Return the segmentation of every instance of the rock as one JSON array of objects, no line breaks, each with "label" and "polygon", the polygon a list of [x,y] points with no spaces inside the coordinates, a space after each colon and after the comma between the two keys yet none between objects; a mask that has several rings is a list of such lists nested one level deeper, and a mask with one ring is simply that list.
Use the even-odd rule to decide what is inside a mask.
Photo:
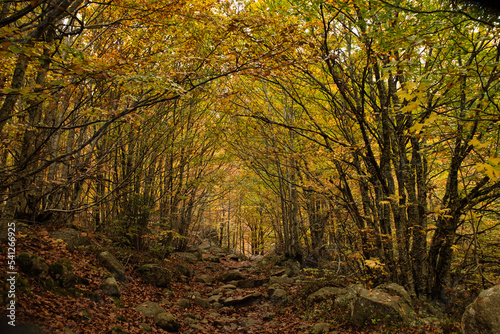
[{"label": "rock", "polygon": [[194,291],[192,292],[187,294],[186,297],[188,299],[192,299],[193,301],[196,297],[200,297],[201,299],[201,293],[198,291]]},{"label": "rock", "polygon": [[227,284],[222,286],[215,290],[218,290],[222,292],[227,292],[225,291],[233,290],[237,289],[237,286],[232,284]]},{"label": "rock", "polygon": [[156,264],[145,264],[137,269],[138,272],[145,281],[157,287],[166,287],[170,284],[172,276],[171,272],[167,269],[160,266]]},{"label": "rock", "polygon": [[191,303],[189,299],[184,298],[180,298],[176,303],[178,308],[183,309],[187,309],[191,307]]},{"label": "rock", "polygon": [[49,266],[49,275],[54,279],[55,283],[64,288],[73,288],[78,281],[78,277],[73,274],[71,265],[63,260],[61,260]]},{"label": "rock", "polygon": [[249,258],[249,260],[253,262],[257,262],[261,261],[264,257],[263,255],[251,255]]},{"label": "rock", "polygon": [[103,282],[101,285],[101,289],[104,294],[113,297],[120,297],[121,293],[117,282],[115,278],[113,277],[107,277]]},{"label": "rock", "polygon": [[279,277],[274,276],[270,277],[269,282],[270,285],[277,284],[283,285],[293,283],[294,280],[285,274]]},{"label": "rock", "polygon": [[350,284],[349,286],[345,288],[336,296],[335,301],[335,305],[338,307],[349,307],[352,301],[356,299],[359,295],[360,292],[363,287],[361,284]]},{"label": "rock", "polygon": [[287,302],[287,293],[285,290],[278,288],[277,290],[276,288],[270,296],[270,300],[278,304],[283,304]]},{"label": "rock", "polygon": [[238,281],[237,282],[237,286],[241,288],[255,288],[259,287],[263,285],[269,281],[269,279],[243,279]]},{"label": "rock", "polygon": [[196,253],[186,252],[177,252],[172,254],[177,257],[185,260],[189,262],[189,263],[193,263],[197,261],[201,261],[202,260],[201,253],[195,252]]},{"label": "rock", "polygon": [[395,283],[386,283],[376,287],[376,289],[384,291],[392,295],[395,295],[400,297],[409,305],[413,305],[413,303],[412,299],[409,294],[405,289],[404,287]]},{"label": "rock", "polygon": [[151,330],[152,330],[150,325],[146,323],[143,323],[139,324],[139,326],[142,330],[144,332],[151,332]]},{"label": "rock", "polygon": [[221,290],[216,288],[216,289],[211,290],[208,294],[208,296],[217,295],[221,294],[222,292]]},{"label": "rock", "polygon": [[464,334],[500,334],[500,285],[495,285],[497,286],[482,291],[473,303],[467,306],[462,318],[462,330]]},{"label": "rock", "polygon": [[219,276],[218,279],[219,281],[224,282],[236,281],[245,279],[245,276],[240,272],[236,270],[232,270],[234,271],[229,271]]},{"label": "rock", "polygon": [[193,301],[194,303],[195,304],[200,306],[204,308],[210,308],[210,303],[209,299],[204,298],[200,297],[195,297]]},{"label": "rock", "polygon": [[221,261],[219,257],[211,256],[207,257],[203,260],[215,263],[221,263]]},{"label": "rock", "polygon": [[148,301],[142,303],[135,307],[135,309],[141,313],[144,317],[154,317],[159,314],[164,312],[165,314],[166,310],[158,304],[154,302]]},{"label": "rock", "polygon": [[253,326],[259,322],[255,319],[248,317],[249,318],[245,318],[239,321],[239,325],[244,328],[248,328]]},{"label": "rock", "polygon": [[204,253],[209,254],[220,253],[224,252],[222,250],[217,244],[210,240],[205,239],[205,240],[201,241],[203,242],[197,246],[198,250],[199,250]]},{"label": "rock", "polygon": [[181,276],[192,277],[194,274],[193,270],[189,268],[184,265],[180,264],[175,264],[172,269],[175,274],[179,276]]},{"label": "rock", "polygon": [[289,277],[294,277],[300,274],[301,269],[300,264],[300,263],[294,260],[288,259],[283,264],[283,265],[285,268],[285,274]]},{"label": "rock", "polygon": [[230,324],[235,324],[237,321],[237,319],[232,317],[219,317],[214,319],[214,324],[218,327],[224,327]]},{"label": "rock", "polygon": [[341,288],[335,287],[324,287],[319,290],[315,292],[307,297],[306,302],[309,303],[319,302],[327,300],[335,300],[336,297],[344,292],[345,291]]},{"label": "rock", "polygon": [[47,278],[49,271],[49,267],[46,263],[44,259],[40,257],[27,252],[22,252],[16,257],[16,261],[21,271],[28,275],[28,276],[32,277]]},{"label": "rock", "polygon": [[276,271],[273,271],[271,274],[271,276],[281,276],[285,275],[286,271],[285,269],[280,269]]},{"label": "rock", "polygon": [[210,284],[214,282],[214,280],[213,276],[208,275],[204,274],[195,278],[195,281],[198,282],[204,283],[206,284]]},{"label": "rock", "polygon": [[240,260],[239,256],[236,254],[232,253],[232,254],[227,255],[227,257],[229,260],[238,261]]},{"label": "rock", "polygon": [[104,251],[99,254],[99,259],[103,265],[117,280],[122,282],[126,282],[126,274],[125,267],[109,252],[108,251]]},{"label": "rock", "polygon": [[320,334],[329,333],[330,325],[329,323],[317,323],[313,325],[309,331],[309,334]]},{"label": "rock", "polygon": [[209,303],[216,303],[220,301],[222,297],[220,296],[222,295],[213,295],[208,298]]},{"label": "rock", "polygon": [[81,246],[86,246],[91,244],[91,240],[87,236],[83,236],[81,232],[71,228],[67,228],[65,229],[59,230],[52,233],[51,238],[55,240],[62,240],[66,244],[69,249],[74,249]]},{"label": "rock", "polygon": [[257,302],[263,299],[264,299],[264,297],[262,293],[258,292],[254,292],[254,293],[242,296],[230,297],[226,298],[221,302],[226,306],[233,307],[237,307],[249,305]]},{"label": "rock", "polygon": [[282,289],[281,285],[274,283],[276,284],[269,285],[267,288],[268,295],[272,295],[276,289]]},{"label": "rock", "polygon": [[162,292],[166,297],[170,298],[174,298],[175,295],[174,292],[168,289],[164,289]]},{"label": "rock", "polygon": [[398,296],[392,296],[384,291],[378,290],[370,291],[366,289],[361,289],[358,296],[353,302],[351,308],[351,321],[354,325],[361,326],[375,322],[380,322],[388,324],[404,321],[408,321],[414,318],[415,313],[409,305]]},{"label": "rock", "polygon": [[171,332],[178,332],[179,328],[179,323],[175,317],[171,314],[166,312],[164,312],[155,316],[154,321],[155,325],[166,331]]}]

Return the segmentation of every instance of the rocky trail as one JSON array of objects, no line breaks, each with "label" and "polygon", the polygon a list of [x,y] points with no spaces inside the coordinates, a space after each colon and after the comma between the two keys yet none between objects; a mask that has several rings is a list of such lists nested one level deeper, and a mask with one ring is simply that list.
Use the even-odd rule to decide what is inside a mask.
[{"label": "rocky trail", "polygon": [[[22,235],[18,240],[18,254],[16,259],[20,274],[16,284],[16,323],[30,323],[31,330],[18,333],[108,333],[112,334],[129,333],[348,333],[451,333],[459,331],[459,323],[439,320],[439,310],[432,314],[419,308],[402,287],[395,284],[387,284],[371,290],[340,277],[335,281],[315,276],[313,271],[302,270],[297,262],[277,257],[261,257],[253,261],[241,259],[235,254],[228,254],[207,240],[186,252],[174,253],[162,261],[138,253],[118,254],[105,240],[70,229],[54,232],[38,229]],[[6,285],[1,293],[2,303],[6,305]],[[6,253],[2,252],[3,262]]]}]

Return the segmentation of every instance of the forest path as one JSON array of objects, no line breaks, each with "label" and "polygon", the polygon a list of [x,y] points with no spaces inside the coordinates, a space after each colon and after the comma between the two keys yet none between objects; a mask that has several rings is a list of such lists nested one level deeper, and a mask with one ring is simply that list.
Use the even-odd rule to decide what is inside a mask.
[{"label": "forest path", "polygon": [[[72,334],[96,334],[153,333],[288,333],[367,333],[384,332],[384,328],[377,324],[361,331],[349,323],[349,308],[334,305],[335,298],[324,298],[318,301],[307,297],[330,283],[313,278],[293,261],[276,261],[265,257],[257,261],[240,260],[236,255],[217,250],[211,251],[196,249],[190,252],[175,253],[160,262],[146,253],[139,253],[116,248],[107,239],[94,236],[91,245],[71,249],[61,240],[52,238],[53,233],[39,227],[20,235],[17,241],[18,261],[29,253],[33,264],[31,270],[19,270],[19,276],[16,282],[16,319],[18,323],[34,323],[45,330],[36,330],[31,333]],[[104,249],[115,254],[124,264],[127,280],[121,281],[111,276],[103,266],[101,256]],[[171,282],[159,287],[160,280],[147,281],[140,273],[140,268],[148,263],[168,270]],[[116,286],[118,293],[109,292],[105,285],[111,281]],[[405,328],[403,333],[418,333],[423,327]],[[61,268],[61,263],[70,270],[57,274],[53,268]],[[0,261],[6,261],[5,252],[1,252]],[[0,294],[5,302],[5,289]]]},{"label": "forest path", "polygon": [[[18,325],[24,323],[35,324],[47,333],[81,334],[86,333],[112,334],[129,333],[168,333],[155,320],[154,316],[144,315],[139,306],[147,303],[172,315],[177,324],[173,329],[180,333],[306,333],[312,325],[298,308],[300,304],[299,287],[294,280],[284,275],[285,269],[278,267],[273,268],[273,264],[264,265],[249,261],[241,261],[233,254],[228,254],[219,250],[214,253],[188,252],[172,254],[169,258],[161,261],[160,265],[172,272],[171,283],[166,287],[157,287],[143,279],[138,272],[140,265],[150,262],[160,262],[147,255],[131,251],[127,254],[111,245],[106,238],[90,235],[93,240],[90,246],[71,249],[63,241],[53,238],[53,232],[41,227],[34,227],[28,232],[19,234],[17,241],[17,254],[27,254],[46,268],[52,268],[59,263],[69,264],[71,274],[78,279],[76,285],[66,288],[59,286],[50,269],[37,273],[20,270],[17,285],[16,321]],[[117,297],[110,297],[103,292],[103,283],[109,275],[98,255],[104,248],[115,254],[125,266],[127,282],[116,282],[121,294]],[[0,260],[5,261],[7,252],[2,252]],[[0,293],[5,297],[5,289]],[[41,331],[34,329],[34,334]]]}]

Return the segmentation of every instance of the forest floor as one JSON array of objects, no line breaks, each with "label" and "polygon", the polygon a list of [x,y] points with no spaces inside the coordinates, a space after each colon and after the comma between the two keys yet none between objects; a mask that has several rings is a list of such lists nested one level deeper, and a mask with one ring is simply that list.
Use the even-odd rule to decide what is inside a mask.
[{"label": "forest floor", "polygon": [[[193,302],[186,306],[178,301],[182,299],[192,301],[198,296],[208,299],[215,289],[220,289],[228,285],[216,279],[209,283],[201,282],[200,276],[216,278],[227,272],[236,270],[244,274],[247,280],[266,280],[279,268],[265,267],[255,270],[256,264],[250,261],[237,261],[226,256],[220,257],[220,262],[206,261],[212,254],[205,254],[201,261],[191,261],[173,256],[163,262],[166,267],[178,266],[188,269],[189,275],[174,276],[169,288],[159,288],[145,282],[136,272],[136,262],[143,254],[115,254],[125,265],[129,282],[120,285],[121,297],[113,298],[102,293],[100,288],[105,272],[93,249],[87,248],[69,250],[65,244],[51,238],[47,229],[35,228],[32,232],[17,239],[16,251],[25,251],[40,256],[49,264],[65,259],[70,262],[75,275],[85,282],[76,286],[79,292],[75,294],[58,293],[47,290],[39,279],[21,274],[16,289],[17,300],[16,313],[16,322],[33,324],[43,331],[23,332],[21,333],[62,333],[66,334],[89,333],[168,333],[154,324],[152,317],[144,317],[135,307],[146,301],[157,303],[178,320],[180,333],[391,333],[459,333],[459,323],[446,318],[432,323],[424,322],[392,325],[374,324],[364,328],[356,328],[349,323],[349,309],[335,306],[333,302],[328,300],[317,303],[306,303],[306,297],[328,283],[305,275],[302,283],[293,282],[281,285],[286,292],[286,299],[278,302],[265,298],[249,304],[232,306],[199,305]],[[267,295],[267,283],[257,287],[240,287],[223,290],[224,298],[246,296],[254,294]],[[328,323],[329,330],[313,329],[317,323]],[[2,248],[1,263],[6,262],[6,252]],[[102,241],[95,239],[96,245]]]}]

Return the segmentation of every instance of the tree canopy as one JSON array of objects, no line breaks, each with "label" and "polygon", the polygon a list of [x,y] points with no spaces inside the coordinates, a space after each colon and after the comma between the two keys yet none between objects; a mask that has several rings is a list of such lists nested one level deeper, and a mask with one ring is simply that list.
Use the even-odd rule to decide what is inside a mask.
[{"label": "tree canopy", "polygon": [[399,282],[415,295],[442,298],[446,287],[466,280],[487,285],[500,281],[498,256],[500,179],[500,49],[498,16],[462,2],[420,1],[247,0],[243,1],[203,0],[131,1],[48,0],[44,1],[3,1],[0,16],[0,187],[2,224],[15,220],[31,223],[73,222],[91,231],[112,235],[117,242],[165,254],[174,249],[185,249],[192,238],[213,238],[221,245],[248,255],[273,251],[301,261],[305,266],[332,262],[359,279]]}]

